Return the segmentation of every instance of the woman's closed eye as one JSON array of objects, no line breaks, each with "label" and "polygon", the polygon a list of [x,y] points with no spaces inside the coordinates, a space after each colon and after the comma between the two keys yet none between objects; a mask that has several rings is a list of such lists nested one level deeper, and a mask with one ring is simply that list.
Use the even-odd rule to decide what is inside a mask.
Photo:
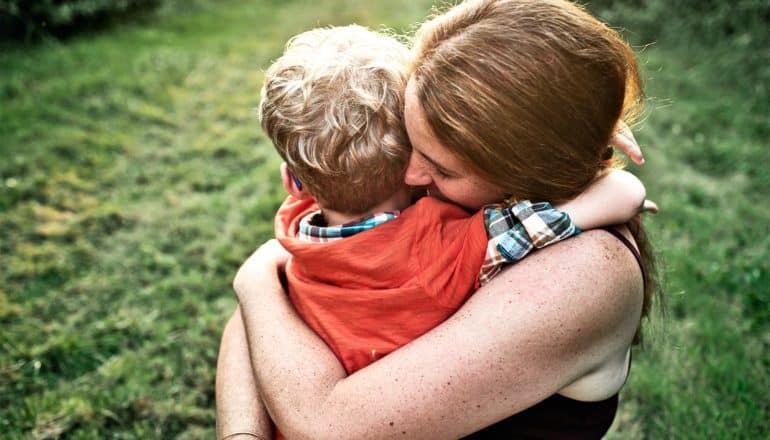
[{"label": "woman's closed eye", "polygon": [[426,160],[435,175],[443,179],[449,179],[457,176],[455,174],[447,170],[438,164],[432,161]]},{"label": "woman's closed eye", "polygon": [[438,167],[434,167],[435,172],[440,178],[445,179],[449,179],[454,177],[454,176],[443,169]]}]

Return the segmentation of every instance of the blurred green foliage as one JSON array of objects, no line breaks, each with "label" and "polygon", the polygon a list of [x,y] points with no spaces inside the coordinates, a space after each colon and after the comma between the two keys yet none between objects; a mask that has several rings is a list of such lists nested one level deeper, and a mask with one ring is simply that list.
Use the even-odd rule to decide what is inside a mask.
[{"label": "blurred green foliage", "polygon": [[664,37],[677,37],[684,43],[689,40],[708,45],[721,44],[728,38],[748,39],[760,44],[770,42],[770,34],[766,31],[770,22],[770,4],[765,0],[737,0],[733,1],[713,0],[591,0],[586,2],[589,9],[605,18],[607,22],[616,26],[623,24],[641,41],[646,42],[656,41]]},{"label": "blurred green foliage", "polygon": [[86,28],[92,28],[102,26],[118,18],[124,18],[133,14],[156,7],[161,0],[40,0],[36,1],[22,0],[0,0],[0,40],[19,40],[26,41],[48,35],[62,37],[81,31]]},{"label": "blurred green foliage", "polygon": [[[751,134],[760,137],[770,137],[769,125],[764,123],[765,115],[770,114],[770,3],[766,0],[681,0],[677,1],[659,0],[592,0],[587,4],[589,8],[615,27],[623,30],[624,35],[644,53],[645,46],[652,49],[658,46],[667,49],[675,49],[679,52],[676,57],[685,60],[689,64],[682,73],[690,76],[689,68],[706,64],[709,68],[707,82],[687,81],[682,92],[691,95],[699,94],[702,87],[726,87],[736,90],[744,100],[739,106],[751,119],[747,128]],[[732,164],[729,160],[730,153],[717,145],[714,149],[708,149],[704,155],[693,159],[716,170],[728,168]],[[717,102],[705,103],[704,111],[714,118],[705,123],[723,122],[735,115]],[[764,184],[770,184],[765,177]]]},{"label": "blurred green foliage", "polygon": [[[213,380],[219,334],[236,303],[228,285],[241,260],[272,234],[272,217],[284,194],[278,176],[279,159],[259,129],[255,114],[262,71],[291,35],[321,24],[387,25],[405,33],[428,12],[430,1],[274,0],[167,2],[144,21],[124,23],[99,34],[82,34],[62,42],[46,38],[36,45],[10,46],[0,52],[0,378],[0,438],[213,438],[214,415]],[[646,220],[662,261],[669,314],[648,321],[646,346],[634,353],[634,364],[610,438],[762,438],[768,433],[770,349],[770,183],[769,56],[766,2],[737,1],[731,18],[722,2],[596,1],[589,6],[637,45],[648,97],[647,113],[635,129],[647,157],[647,165],[636,169],[663,212]]]},{"label": "blurred green foliage", "polygon": [[664,284],[669,307],[667,319],[652,320],[653,337],[642,356],[635,358],[634,370],[622,398],[624,408],[610,438],[762,438],[770,431],[766,416],[770,410],[770,400],[761,390],[770,387],[766,372],[770,370],[770,236],[770,211],[766,202],[770,197],[770,138],[770,3],[758,0],[740,0],[733,2],[684,0],[675,2],[654,0],[617,2],[591,1],[590,7],[636,44],[648,94],[647,113],[637,128],[637,137],[645,144],[648,162],[639,172],[648,186],[648,194],[662,205],[662,214],[647,221],[664,264]]}]

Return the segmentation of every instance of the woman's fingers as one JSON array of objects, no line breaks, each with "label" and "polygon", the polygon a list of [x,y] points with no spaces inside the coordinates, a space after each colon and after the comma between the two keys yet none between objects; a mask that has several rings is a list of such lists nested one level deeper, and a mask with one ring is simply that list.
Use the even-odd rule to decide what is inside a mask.
[{"label": "woman's fingers", "polygon": [[272,272],[283,270],[289,257],[289,254],[276,239],[271,239],[258,248],[255,252],[250,255],[238,270],[233,281],[233,287],[238,297],[247,293],[249,287],[253,284],[253,280],[258,278],[262,272],[266,270]]},{"label": "woman's fingers", "polygon": [[621,121],[616,125],[614,134],[610,140],[610,144],[615,148],[623,152],[630,157],[633,162],[639,165],[644,164],[644,158],[641,150],[635,138],[628,125]]},{"label": "woman's fingers", "polygon": [[278,268],[282,269],[286,264],[290,256],[290,255],[280,243],[277,239],[271,239],[264,244],[260,247],[259,251],[265,254],[271,261],[275,263]]}]

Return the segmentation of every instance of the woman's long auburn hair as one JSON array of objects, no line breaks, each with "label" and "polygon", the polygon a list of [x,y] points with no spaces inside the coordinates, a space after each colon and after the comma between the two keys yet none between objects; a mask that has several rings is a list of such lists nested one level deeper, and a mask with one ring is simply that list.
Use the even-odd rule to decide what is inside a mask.
[{"label": "woman's long auburn hair", "polygon": [[[516,199],[547,200],[556,204],[572,199],[587,188],[597,176],[614,164],[607,145],[617,122],[637,115],[644,97],[633,51],[616,32],[575,4],[558,0],[474,0],[464,2],[423,24],[416,34],[412,77],[428,123],[442,144],[460,157],[472,170]],[[642,253],[645,266],[645,291],[642,316],[648,315],[653,293],[657,291],[653,258],[639,216],[628,225]]]}]

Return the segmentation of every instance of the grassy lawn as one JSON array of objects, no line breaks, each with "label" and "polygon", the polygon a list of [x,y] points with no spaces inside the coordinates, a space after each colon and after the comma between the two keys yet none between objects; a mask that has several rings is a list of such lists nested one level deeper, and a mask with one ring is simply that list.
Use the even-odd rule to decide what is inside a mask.
[{"label": "grassy lawn", "polygon": [[[278,1],[197,1],[182,10],[177,1],[140,21],[63,42],[46,42],[33,47],[4,47],[0,53],[0,365],[0,438],[213,438],[215,362],[220,331],[236,303],[228,285],[241,260],[272,234],[272,216],[283,195],[278,176],[278,158],[259,130],[256,113],[262,68],[280,53],[287,37],[319,24],[383,24],[406,33],[428,11],[430,0],[361,2],[348,0]],[[638,172],[663,211],[647,223],[660,256],[668,313],[651,319],[645,346],[635,351],[633,367],[610,438],[761,438],[770,432],[768,391],[770,364],[770,167],[770,48],[740,34],[719,45],[677,40],[666,33],[640,51],[649,98],[648,114],[635,130],[649,160]],[[634,17],[625,17],[623,25],[634,30]],[[601,10],[603,17],[619,17],[613,10]]]}]

